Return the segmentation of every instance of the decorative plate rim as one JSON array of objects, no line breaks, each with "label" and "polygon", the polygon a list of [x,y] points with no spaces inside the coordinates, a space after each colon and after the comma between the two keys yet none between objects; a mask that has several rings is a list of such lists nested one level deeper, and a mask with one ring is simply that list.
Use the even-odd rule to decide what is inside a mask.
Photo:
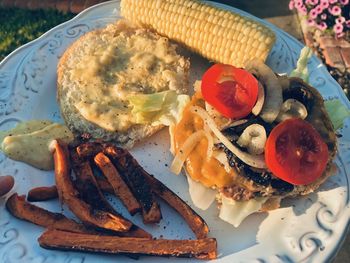
[{"label": "decorative plate rim", "polygon": [[[1,69],[7,65],[5,64],[10,63],[12,58],[17,56],[19,52],[25,51],[29,48],[39,43],[44,40],[54,32],[64,28],[79,21],[83,22],[85,18],[89,19],[89,13],[92,12],[101,7],[120,2],[120,0],[110,1],[101,3],[91,7],[83,11],[73,18],[51,29],[38,38],[18,48],[12,52],[4,59],[0,63],[0,78],[1,76]],[[300,49],[304,45],[292,36],[277,27],[269,22],[256,17],[246,12],[233,7],[228,5],[218,3],[211,1],[205,1],[224,9],[236,11],[242,15],[249,17],[266,25],[276,32],[276,36],[279,34],[290,41]],[[326,68],[316,56],[312,56],[312,63],[316,64],[319,70],[326,75],[327,79],[332,85],[336,87],[336,92],[343,104],[350,108],[350,103],[346,97],[338,83],[332,78]],[[341,248],[341,246],[344,242],[348,231],[350,227],[350,220],[348,216],[346,225],[344,226],[344,230],[338,241],[327,255],[327,261],[333,259]],[[343,215],[349,214],[350,209],[348,205],[346,213]]]}]

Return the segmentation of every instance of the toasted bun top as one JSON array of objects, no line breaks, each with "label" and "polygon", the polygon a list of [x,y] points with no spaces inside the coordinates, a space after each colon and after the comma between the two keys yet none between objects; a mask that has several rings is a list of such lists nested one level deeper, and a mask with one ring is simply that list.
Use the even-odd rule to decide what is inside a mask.
[{"label": "toasted bun top", "polygon": [[131,146],[137,141],[152,134],[162,127],[140,123],[131,112],[132,108],[127,98],[135,94],[149,94],[169,90],[173,90],[179,93],[187,93],[189,64],[188,60],[177,54],[175,45],[166,38],[158,35],[146,29],[140,29],[120,19],[116,24],[111,24],[104,28],[90,32],[81,37],[66,50],[59,62],[57,72],[58,76],[57,83],[58,93],[57,93],[62,115],[68,127],[78,134],[89,133],[92,137],[107,140],[112,140],[124,146]]}]

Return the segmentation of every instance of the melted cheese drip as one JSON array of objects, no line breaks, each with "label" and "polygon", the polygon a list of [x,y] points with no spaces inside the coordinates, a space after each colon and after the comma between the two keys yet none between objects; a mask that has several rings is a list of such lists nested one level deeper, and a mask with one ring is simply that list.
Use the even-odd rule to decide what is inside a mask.
[{"label": "melted cheese drip", "polygon": [[[208,187],[214,187],[212,186],[221,187],[232,184],[235,172],[232,168],[228,173],[225,169],[224,165],[219,162],[215,157],[212,157],[208,160],[206,155],[208,144],[206,137],[204,137],[189,155],[186,161],[186,170],[192,179],[203,184]],[[173,130],[174,134],[174,141],[175,151],[177,151],[187,138],[193,133],[204,128],[203,120],[195,114],[191,113],[190,108],[192,106],[199,106],[204,108],[204,101],[199,93],[196,93],[193,97],[191,102],[187,105],[183,113],[183,117]]]}]

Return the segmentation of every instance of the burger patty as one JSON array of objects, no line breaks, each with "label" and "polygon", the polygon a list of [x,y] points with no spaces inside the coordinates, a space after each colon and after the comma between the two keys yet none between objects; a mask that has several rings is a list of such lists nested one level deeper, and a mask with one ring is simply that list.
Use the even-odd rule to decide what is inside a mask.
[{"label": "burger patty", "polygon": [[[276,177],[267,170],[258,170],[249,166],[236,157],[232,152],[225,147],[222,143],[216,144],[217,148],[225,152],[229,166],[237,171],[239,180],[235,180],[235,184],[230,186],[225,187],[218,189],[220,193],[237,201],[244,201],[263,196],[273,197],[274,196],[281,196],[281,197],[307,194],[318,188],[321,183],[331,174],[332,168],[332,161],[336,153],[337,146],[334,130],[324,106],[323,98],[316,89],[308,85],[300,79],[297,78],[283,79],[288,82],[283,91],[283,100],[291,98],[296,99],[304,104],[307,109],[308,113],[306,120],[318,131],[328,147],[329,151],[329,157],[328,164],[323,176],[313,183],[307,186],[302,185],[295,186]],[[263,121],[261,118],[250,115],[247,122],[241,125],[229,128],[223,131],[228,138],[238,138],[245,128],[252,124],[256,123],[262,125],[265,129],[268,136],[271,131],[278,123],[269,124]],[[237,143],[233,139],[232,143],[243,150]]]},{"label": "burger patty", "polygon": [[215,146],[217,147],[225,152],[229,165],[236,170],[240,177],[244,177],[244,180],[248,181],[249,185],[249,190],[243,186],[231,185],[233,186],[224,187],[218,190],[226,196],[238,201],[238,200],[245,201],[256,197],[276,195],[286,195],[294,190],[294,186],[291,184],[275,177],[273,174],[266,170],[262,171],[255,171],[249,166],[244,163],[239,159],[229,150],[222,144],[220,144]]}]

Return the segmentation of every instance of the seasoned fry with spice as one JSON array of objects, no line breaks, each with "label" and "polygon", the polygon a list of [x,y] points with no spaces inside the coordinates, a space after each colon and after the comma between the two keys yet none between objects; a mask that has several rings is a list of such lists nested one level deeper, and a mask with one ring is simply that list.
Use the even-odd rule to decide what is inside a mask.
[{"label": "seasoned fry with spice", "polygon": [[128,210],[131,215],[133,215],[142,209],[139,203],[135,198],[128,186],[123,179],[117,170],[113,165],[108,157],[102,153],[100,153],[95,156],[94,160],[97,166],[99,167],[109,183],[112,187],[115,195],[119,198]]},{"label": "seasoned fry with spice", "polygon": [[[73,168],[76,175],[76,180],[75,184],[79,191],[81,195],[82,199],[95,208],[103,210],[112,213],[118,217],[123,218],[109,203],[104,196],[101,191],[105,191],[103,187],[111,188],[111,186],[106,180],[102,178],[98,180],[99,177],[95,178],[93,171],[90,164],[88,160],[84,160],[80,158],[75,149],[71,149],[71,160]],[[150,238],[153,236],[146,231],[136,225],[132,225],[132,226],[128,232],[121,232],[117,234],[120,236],[141,237]],[[110,193],[114,194],[113,188],[111,189],[107,189]],[[99,184],[103,179],[103,185],[102,189]]]},{"label": "seasoned fry with spice", "polygon": [[180,214],[184,219],[192,230],[198,239],[207,237],[209,229],[205,221],[185,202],[167,187],[162,183],[154,177],[146,172],[146,171],[142,169],[142,173],[145,177],[148,182],[151,186],[154,193],[161,198]]},{"label": "seasoned fry with spice", "polygon": [[[98,232],[94,229],[86,228],[84,225],[66,217],[60,213],[55,213],[39,207],[29,203],[25,201],[25,196],[18,196],[18,194],[13,194],[7,201],[6,206],[8,211],[14,216],[20,219],[28,221],[35,224],[43,227],[56,229],[79,233],[87,233],[94,234],[107,235],[109,232]],[[113,232],[113,235],[117,235],[123,237],[148,238],[152,238],[152,235],[140,228],[135,225],[134,224],[128,232]]]},{"label": "seasoned fry with spice", "polygon": [[215,239],[211,238],[195,240],[177,240],[155,239],[131,238],[124,238],[112,236],[104,236],[72,233],[56,230],[47,230],[38,240],[41,247],[51,249],[58,249],[79,251],[94,252],[113,254],[129,254],[144,255],[167,256],[185,257],[203,259],[215,259],[217,256],[217,243]]},{"label": "seasoned fry with spice", "polygon": [[120,216],[110,204],[106,199],[101,191],[98,186],[98,184],[92,170],[90,163],[79,158],[79,157],[74,149],[70,151],[70,155],[71,165],[76,177],[75,185],[80,195],[81,199],[87,203],[95,208],[105,211],[109,212],[118,216]]},{"label": "seasoned fry with spice", "polygon": [[87,229],[84,225],[78,223],[73,220],[69,219],[62,214],[49,211],[29,203],[25,201],[25,196],[19,196],[16,192],[7,200],[6,205],[7,210],[14,216],[20,219],[28,221],[40,226],[48,228],[53,228],[67,231],[71,232],[84,233],[96,233],[95,231]]},{"label": "seasoned fry with spice", "polygon": [[93,142],[86,142],[77,146],[76,149],[77,153],[81,159],[85,160],[89,160],[94,158],[94,156],[98,154],[100,152],[102,152],[104,147],[103,146],[101,143]]},{"label": "seasoned fry with spice", "polygon": [[131,228],[132,224],[131,222],[123,218],[101,210],[93,209],[90,205],[83,201],[78,198],[79,194],[77,190],[74,187],[71,180],[70,175],[68,152],[56,141],[53,141],[51,145],[53,149],[54,160],[55,166],[55,175],[58,192],[59,197],[62,202],[67,204],[70,210],[85,224],[90,226],[94,226],[100,228],[120,232],[126,232]]},{"label": "seasoned fry with spice", "polygon": [[158,223],[162,217],[159,205],[156,201],[150,186],[144,178],[138,165],[133,164],[134,159],[129,157],[131,156],[129,152],[120,148],[110,145],[106,147],[105,146],[104,151],[107,156],[110,157],[113,163],[121,174],[123,175],[128,186],[129,186],[135,197],[141,205],[142,209],[142,213],[143,219],[145,223]]},{"label": "seasoned fry with spice", "polygon": [[113,188],[107,180],[103,177],[96,177],[96,178],[98,185],[102,192],[108,193],[110,194],[114,194],[114,190]]},{"label": "seasoned fry with spice", "polygon": [[[130,169],[136,170],[145,178],[153,193],[161,198],[177,211],[184,219],[198,238],[203,238],[207,236],[209,230],[207,225],[203,219],[188,205],[180,198],[162,183],[153,176],[147,173],[138,163],[128,151],[117,147],[111,144],[104,144],[93,142],[89,142],[81,144],[77,147],[77,151],[81,158],[90,159],[96,154],[98,150],[108,155],[113,159],[115,164],[118,165],[120,159],[125,161],[130,164]],[[102,178],[98,177],[98,180],[101,190],[109,192],[112,190],[110,185]],[[101,153],[97,155],[103,156],[104,154]],[[99,157],[103,160],[105,158]]]},{"label": "seasoned fry with spice", "polygon": [[[30,202],[48,201],[49,200],[55,199],[59,196],[58,195],[56,184],[52,186],[46,187],[47,186],[38,187],[31,189],[28,193],[27,200]],[[96,181],[98,185],[98,188],[103,192],[111,194],[115,194],[113,188],[110,184],[105,178],[101,177],[96,177]]]}]

